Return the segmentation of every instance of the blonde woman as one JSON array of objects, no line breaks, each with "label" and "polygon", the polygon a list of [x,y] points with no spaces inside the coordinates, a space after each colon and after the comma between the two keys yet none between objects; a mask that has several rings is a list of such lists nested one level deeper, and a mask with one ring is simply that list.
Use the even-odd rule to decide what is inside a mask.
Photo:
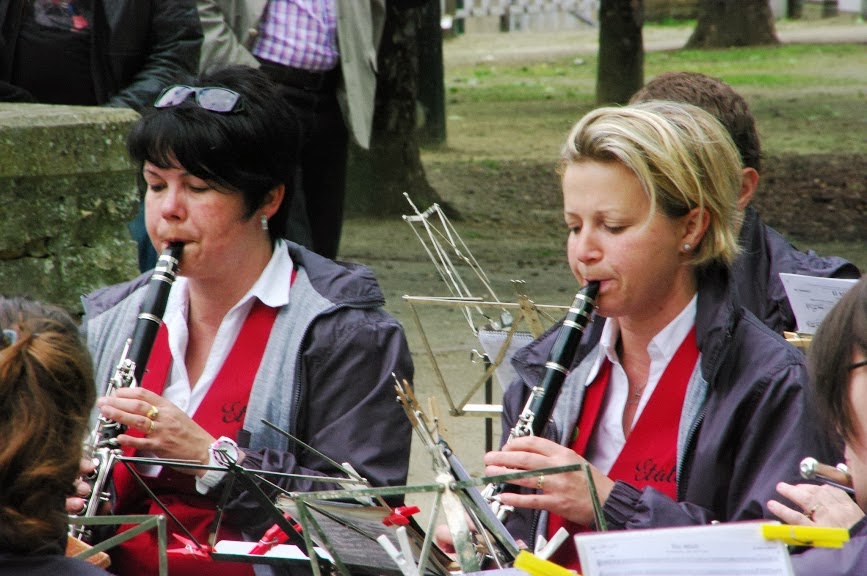
[{"label": "blonde woman", "polygon": [[[589,461],[609,529],[647,528],[763,518],[778,481],[796,478],[799,460],[808,454],[827,455],[806,397],[807,372],[802,355],[742,307],[729,281],[729,268],[738,253],[737,232],[741,214],[737,207],[742,162],[726,130],[711,115],[692,105],[654,101],[621,108],[602,108],[589,113],[574,126],[563,148],[561,171],[569,266],[578,280],[600,282],[597,313],[574,358],[560,362],[571,367],[544,437],[521,437],[484,456],[488,475]],[[506,524],[515,537],[531,544],[537,535],[550,536],[562,525],[572,533],[593,528],[593,513],[585,475],[578,472],[513,481],[525,490],[501,495],[505,504],[517,507]],[[508,433],[524,406],[531,388],[541,380],[557,328],[517,353],[513,362],[519,378],[505,393],[503,427]],[[553,560],[577,568],[578,560],[571,537]]]}]

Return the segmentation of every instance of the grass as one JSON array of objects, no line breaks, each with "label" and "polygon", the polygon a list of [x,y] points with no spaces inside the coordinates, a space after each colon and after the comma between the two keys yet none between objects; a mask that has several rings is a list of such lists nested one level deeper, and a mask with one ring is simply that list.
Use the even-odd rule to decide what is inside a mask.
[{"label": "grass", "polygon": [[[757,47],[717,50],[669,50],[645,53],[645,79],[670,70],[691,70],[722,78],[747,98],[758,121],[766,153],[867,153],[867,84],[867,51],[862,44],[787,44],[773,47]],[[446,75],[448,130],[448,145],[424,151],[425,162],[449,161],[456,156],[467,158],[549,158],[562,134],[582,115],[595,106],[596,54],[592,51],[529,61],[484,57],[475,62],[457,59],[455,64],[449,64],[449,47],[446,43]]]}]

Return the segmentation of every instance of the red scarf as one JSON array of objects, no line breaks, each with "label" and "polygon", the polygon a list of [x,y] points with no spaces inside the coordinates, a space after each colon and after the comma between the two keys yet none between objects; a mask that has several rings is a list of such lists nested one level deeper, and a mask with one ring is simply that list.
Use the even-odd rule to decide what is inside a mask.
[{"label": "red scarf", "polygon": [[[220,371],[193,416],[193,420],[214,437],[226,436],[235,439],[242,426],[251,389],[279,309],[266,306],[257,300],[244,323],[233,346]],[[207,545],[216,514],[214,498],[197,493],[194,476],[164,467],[156,478],[143,478],[149,487],[161,501],[195,537],[200,544]],[[113,572],[122,576],[140,576],[158,573],[156,532],[152,530],[142,533],[111,550]],[[114,514],[163,514],[162,509],[147,496],[123,464],[116,464],[113,474],[117,498]],[[162,394],[172,362],[167,330],[164,324],[159,330],[141,386],[157,394]],[[193,574],[248,576],[252,574],[252,565],[233,562],[216,562],[204,564],[192,557],[169,556],[169,571],[172,575]],[[225,539],[240,540],[240,531],[221,524],[221,536]],[[168,535],[174,532],[185,535],[168,517]],[[129,529],[132,525],[122,525],[119,532]],[[169,549],[177,543],[170,539]],[[137,431],[130,429],[128,433],[135,436]],[[135,452],[128,448],[127,455]]]},{"label": "red scarf", "polygon": [[[639,489],[650,486],[676,500],[677,442],[680,421],[686,390],[699,355],[693,327],[680,346],[667,367],[635,425],[627,437],[626,442],[608,474],[609,479],[624,481]],[[578,424],[578,434],[571,447],[577,454],[584,454],[599,417],[610,375],[611,363],[606,359],[596,378],[587,389]],[[581,572],[573,539],[569,537],[551,559],[555,563]],[[571,535],[589,530],[552,513],[549,517],[547,535],[550,540],[560,527],[565,527]]]}]

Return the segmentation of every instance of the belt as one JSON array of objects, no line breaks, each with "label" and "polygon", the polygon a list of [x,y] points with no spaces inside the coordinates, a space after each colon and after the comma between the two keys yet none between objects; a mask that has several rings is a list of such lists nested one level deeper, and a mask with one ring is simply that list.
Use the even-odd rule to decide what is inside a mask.
[{"label": "belt", "polygon": [[285,66],[259,58],[261,70],[267,74],[274,82],[312,92],[327,92],[336,90],[340,72],[340,66],[328,71],[312,71]]}]

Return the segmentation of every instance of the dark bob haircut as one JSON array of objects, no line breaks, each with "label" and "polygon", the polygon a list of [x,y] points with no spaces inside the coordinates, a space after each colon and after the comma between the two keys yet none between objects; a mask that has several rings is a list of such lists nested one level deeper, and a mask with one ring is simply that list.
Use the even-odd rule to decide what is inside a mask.
[{"label": "dark bob haircut", "polygon": [[140,191],[143,195],[147,187],[141,172],[146,161],[161,168],[182,167],[191,174],[220,188],[243,194],[248,219],[263,204],[269,192],[279,185],[285,185],[286,192],[281,205],[269,222],[269,233],[272,240],[285,236],[289,208],[294,192],[294,176],[300,151],[301,129],[298,119],[281,95],[279,87],[260,71],[249,66],[232,66],[211,71],[181,84],[197,87],[223,87],[238,93],[241,99],[233,111],[225,113],[211,111],[199,106],[193,93],[178,105],[162,108],[149,107],[133,127],[127,139],[127,147],[131,158],[137,165]]},{"label": "dark bob haircut", "polygon": [[811,380],[820,411],[829,429],[836,429],[844,441],[856,441],[856,423],[849,397],[850,368],[855,350],[867,356],[867,277],[860,280],[838,301],[819,326],[809,349]]}]

